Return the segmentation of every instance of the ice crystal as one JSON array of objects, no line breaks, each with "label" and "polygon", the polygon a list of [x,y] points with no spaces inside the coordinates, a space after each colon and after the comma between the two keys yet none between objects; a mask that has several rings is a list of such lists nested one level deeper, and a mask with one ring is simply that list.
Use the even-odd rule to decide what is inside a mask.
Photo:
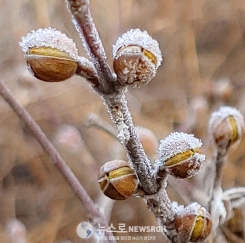
[{"label": "ice crystal", "polygon": [[19,44],[22,49],[26,54],[30,48],[35,47],[49,47],[58,49],[58,50],[66,52],[70,57],[76,59],[74,60],[78,60],[78,51],[76,46],[72,39],[69,38],[64,34],[57,30],[53,28],[49,27],[49,28],[34,30],[29,33],[24,37],[22,37],[22,41]]},{"label": "ice crystal", "polygon": [[133,45],[137,45],[145,49],[154,54],[157,60],[156,67],[157,68],[158,68],[162,61],[162,55],[159,47],[159,43],[150,36],[149,35],[146,31],[142,31],[139,29],[131,29],[125,33],[120,37],[118,39],[115,45],[113,45],[113,57],[115,57],[117,52],[121,47],[126,46]]},{"label": "ice crystal", "polygon": [[200,148],[202,145],[202,143],[200,139],[195,138],[193,134],[189,134],[181,132],[174,132],[164,139],[160,141],[159,151],[158,152],[160,161],[164,161],[176,155],[177,154],[186,152],[188,150]]}]

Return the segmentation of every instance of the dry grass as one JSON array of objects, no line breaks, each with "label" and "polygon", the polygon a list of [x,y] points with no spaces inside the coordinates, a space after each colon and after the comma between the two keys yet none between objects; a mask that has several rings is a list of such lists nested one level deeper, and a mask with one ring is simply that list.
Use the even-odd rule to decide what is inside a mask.
[{"label": "dry grass", "polygon": [[[146,87],[129,91],[128,96],[135,123],[152,129],[159,140],[174,130],[190,131],[207,142],[206,125],[211,112],[222,104],[235,106],[245,114],[245,86],[245,45],[244,32],[245,2],[241,0],[208,0],[164,1],[135,0],[119,1],[107,0],[99,1],[91,0],[92,12],[111,64],[111,47],[118,35],[131,28],[139,27],[148,31],[160,44],[165,59],[155,79]],[[97,182],[97,170],[104,162],[116,158],[117,142],[104,132],[86,126],[88,113],[93,112],[110,121],[99,97],[93,92],[85,81],[75,77],[65,82],[57,84],[42,83],[27,74],[23,54],[18,44],[22,36],[33,29],[51,26],[61,30],[76,41],[81,55],[86,55],[80,46],[80,41],[72,24],[64,2],[60,0],[40,1],[20,0],[12,2],[0,0],[1,13],[0,18],[1,37],[0,42],[0,76],[14,93],[19,101],[23,104],[53,142],[94,200],[98,200],[101,196]],[[25,127],[8,106],[1,99],[0,104],[0,206],[0,242],[11,242],[6,226],[10,219],[17,218],[27,226],[27,243],[53,243],[68,239],[73,243],[80,242],[75,230],[78,223],[89,219],[88,213],[38,144]],[[120,222],[129,225],[156,225],[154,218],[146,209],[144,203],[134,197],[126,201],[116,203],[112,213],[112,222],[116,227]],[[245,146],[243,142],[238,149],[230,158],[225,170],[224,186],[228,188],[245,184],[244,176],[245,172],[244,157]],[[63,133],[61,141],[57,140],[57,133],[64,125],[71,125],[79,129],[80,138],[76,132],[69,138]],[[243,230],[238,222],[233,220],[230,227],[239,237]],[[163,236],[156,234],[156,242],[163,242]],[[179,200],[177,193],[171,192],[172,198]]]}]

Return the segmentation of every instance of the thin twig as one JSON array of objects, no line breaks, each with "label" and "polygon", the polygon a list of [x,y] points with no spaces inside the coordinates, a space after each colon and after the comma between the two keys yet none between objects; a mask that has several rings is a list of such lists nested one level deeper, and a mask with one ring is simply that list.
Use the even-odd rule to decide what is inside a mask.
[{"label": "thin twig", "polygon": [[223,170],[226,160],[226,155],[227,151],[226,147],[218,147],[215,161],[216,169],[214,185],[214,189],[220,187],[221,187],[223,175]]},{"label": "thin twig", "polygon": [[99,86],[99,82],[98,75],[92,63],[87,59],[83,57],[79,56],[78,66],[76,72],[77,75],[82,77],[88,80],[93,86],[97,87]]},{"label": "thin twig", "polygon": [[158,186],[155,178],[153,172],[150,160],[147,157],[144,150],[142,145],[135,130],[135,127],[133,123],[132,117],[127,105],[127,101],[123,91],[118,95],[103,95],[105,105],[106,105],[117,131],[117,137],[120,142],[124,144],[127,151],[128,156],[133,166],[137,173],[142,186],[146,194],[153,194],[157,192]]},{"label": "thin twig", "polygon": [[212,229],[214,236],[216,233],[216,231],[220,224],[224,223],[226,217],[228,212],[227,211],[222,200],[223,189],[222,188],[222,180],[224,164],[225,164],[226,160],[227,147],[219,146],[215,152],[214,161],[215,171],[214,175],[213,186],[210,203],[210,210],[213,221],[213,229]]},{"label": "thin twig", "polygon": [[91,113],[88,118],[88,124],[89,126],[93,126],[98,128],[104,131],[108,134],[114,138],[117,138],[117,135],[115,130],[113,126],[105,121],[97,115],[95,113]]},{"label": "thin twig", "polygon": [[142,185],[147,194],[154,194],[157,190],[157,184],[152,172],[152,170],[150,162],[146,155],[135,131],[134,125],[128,108],[125,96],[125,89],[122,89],[117,83],[109,67],[103,46],[89,9],[89,0],[67,0],[68,7],[73,17],[73,22],[83,41],[83,44],[91,59],[91,61],[94,65],[99,77],[100,87],[93,87],[95,91],[98,91],[103,98],[116,128],[117,132],[117,137],[121,142],[125,144],[129,157],[132,161],[133,165],[137,172]]},{"label": "thin twig", "polygon": [[91,15],[89,8],[89,0],[67,0],[68,7],[73,17],[73,22],[83,41],[83,45],[85,49],[88,53],[100,77],[100,85],[99,90],[105,93],[111,93],[115,91],[116,80],[108,64],[104,48],[101,41],[97,30]]},{"label": "thin twig", "polygon": [[21,120],[25,123],[30,130],[50,157],[52,161],[66,179],[70,184],[74,191],[82,202],[94,220],[97,220],[107,227],[107,223],[86,191],[74,174],[62,158],[59,153],[46,136],[38,125],[26,110],[15,98],[11,93],[11,92],[4,84],[0,79],[0,94],[4,100],[8,103]]}]

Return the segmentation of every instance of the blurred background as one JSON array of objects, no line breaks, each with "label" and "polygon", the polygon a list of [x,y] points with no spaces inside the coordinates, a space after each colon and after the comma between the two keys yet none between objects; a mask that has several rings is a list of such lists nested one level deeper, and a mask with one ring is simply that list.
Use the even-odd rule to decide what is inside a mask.
[{"label": "blurred background", "polygon": [[[237,107],[245,116],[245,2],[241,0],[188,0],[182,1],[164,0],[117,0],[107,0],[99,1],[91,0],[91,11],[107,53],[110,66],[112,62],[112,46],[119,35],[132,28],[140,28],[147,31],[154,38],[159,41],[163,56],[163,61],[154,80],[148,85],[139,89],[129,89],[128,95],[129,105],[136,125],[143,126],[153,131],[159,141],[174,131],[182,131],[193,133],[204,142],[204,151],[209,156],[212,152],[208,145],[207,124],[211,113],[223,104]],[[102,130],[88,125],[88,118],[91,112],[110,123],[109,117],[100,97],[93,92],[89,84],[81,78],[73,77],[63,83],[44,83],[32,77],[27,70],[22,50],[19,46],[22,37],[32,30],[52,26],[64,32],[76,42],[81,56],[86,56],[77,33],[72,24],[70,15],[63,0],[30,0],[6,1],[0,0],[0,28],[1,32],[0,45],[0,78],[9,87],[16,97],[26,108],[54,144],[94,200],[100,205],[113,206],[110,222],[116,227],[121,223],[125,223],[126,227],[138,225],[157,225],[155,218],[147,209],[143,201],[133,197],[123,202],[117,202],[113,205],[101,194],[97,181],[98,169],[107,161],[124,157],[121,145],[113,138]],[[27,243],[72,243],[83,242],[76,234],[76,226],[83,221],[89,221],[90,216],[82,204],[29,131],[4,101],[0,99],[0,231],[1,242],[10,243],[17,242],[16,238],[24,237]],[[225,168],[224,188],[230,188],[234,186],[245,186],[245,146],[243,141],[238,149],[230,155],[229,160]],[[228,223],[227,228],[241,241],[244,231],[243,212],[237,210],[235,218]],[[171,199],[185,204],[181,195],[170,187],[169,192]],[[154,242],[166,242],[160,233],[142,234],[156,237]],[[129,233],[131,237],[139,233]],[[141,243],[151,241],[142,239]]]}]

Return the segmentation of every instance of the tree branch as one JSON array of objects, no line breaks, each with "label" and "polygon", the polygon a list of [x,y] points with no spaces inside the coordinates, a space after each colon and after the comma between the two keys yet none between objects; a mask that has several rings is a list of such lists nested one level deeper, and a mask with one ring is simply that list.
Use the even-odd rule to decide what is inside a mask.
[{"label": "tree branch", "polygon": [[83,41],[83,45],[95,67],[97,71],[100,78],[100,85],[99,90],[106,94],[114,92],[116,87],[116,79],[113,74],[108,64],[104,48],[95,25],[89,9],[89,0],[67,0],[68,9],[69,9],[73,17],[73,22],[80,36]]},{"label": "tree branch", "polygon": [[46,136],[38,125],[26,110],[15,98],[11,93],[11,92],[4,84],[0,79],[0,94],[4,100],[8,103],[21,120],[24,122],[47,153],[50,157],[52,161],[66,179],[70,184],[72,188],[82,202],[85,207],[91,215],[93,219],[100,222],[107,227],[109,226],[106,221],[99,211],[87,192],[84,188],[71,170],[66,163],[62,158],[59,153]]},{"label": "tree branch", "polygon": [[154,174],[149,160],[146,155],[141,143],[135,130],[135,127],[133,123],[132,117],[127,105],[127,101],[125,95],[123,90],[119,95],[103,95],[104,102],[108,110],[116,128],[118,140],[125,145],[129,159],[137,173],[142,186],[146,194],[153,194],[157,192],[158,188]]}]

